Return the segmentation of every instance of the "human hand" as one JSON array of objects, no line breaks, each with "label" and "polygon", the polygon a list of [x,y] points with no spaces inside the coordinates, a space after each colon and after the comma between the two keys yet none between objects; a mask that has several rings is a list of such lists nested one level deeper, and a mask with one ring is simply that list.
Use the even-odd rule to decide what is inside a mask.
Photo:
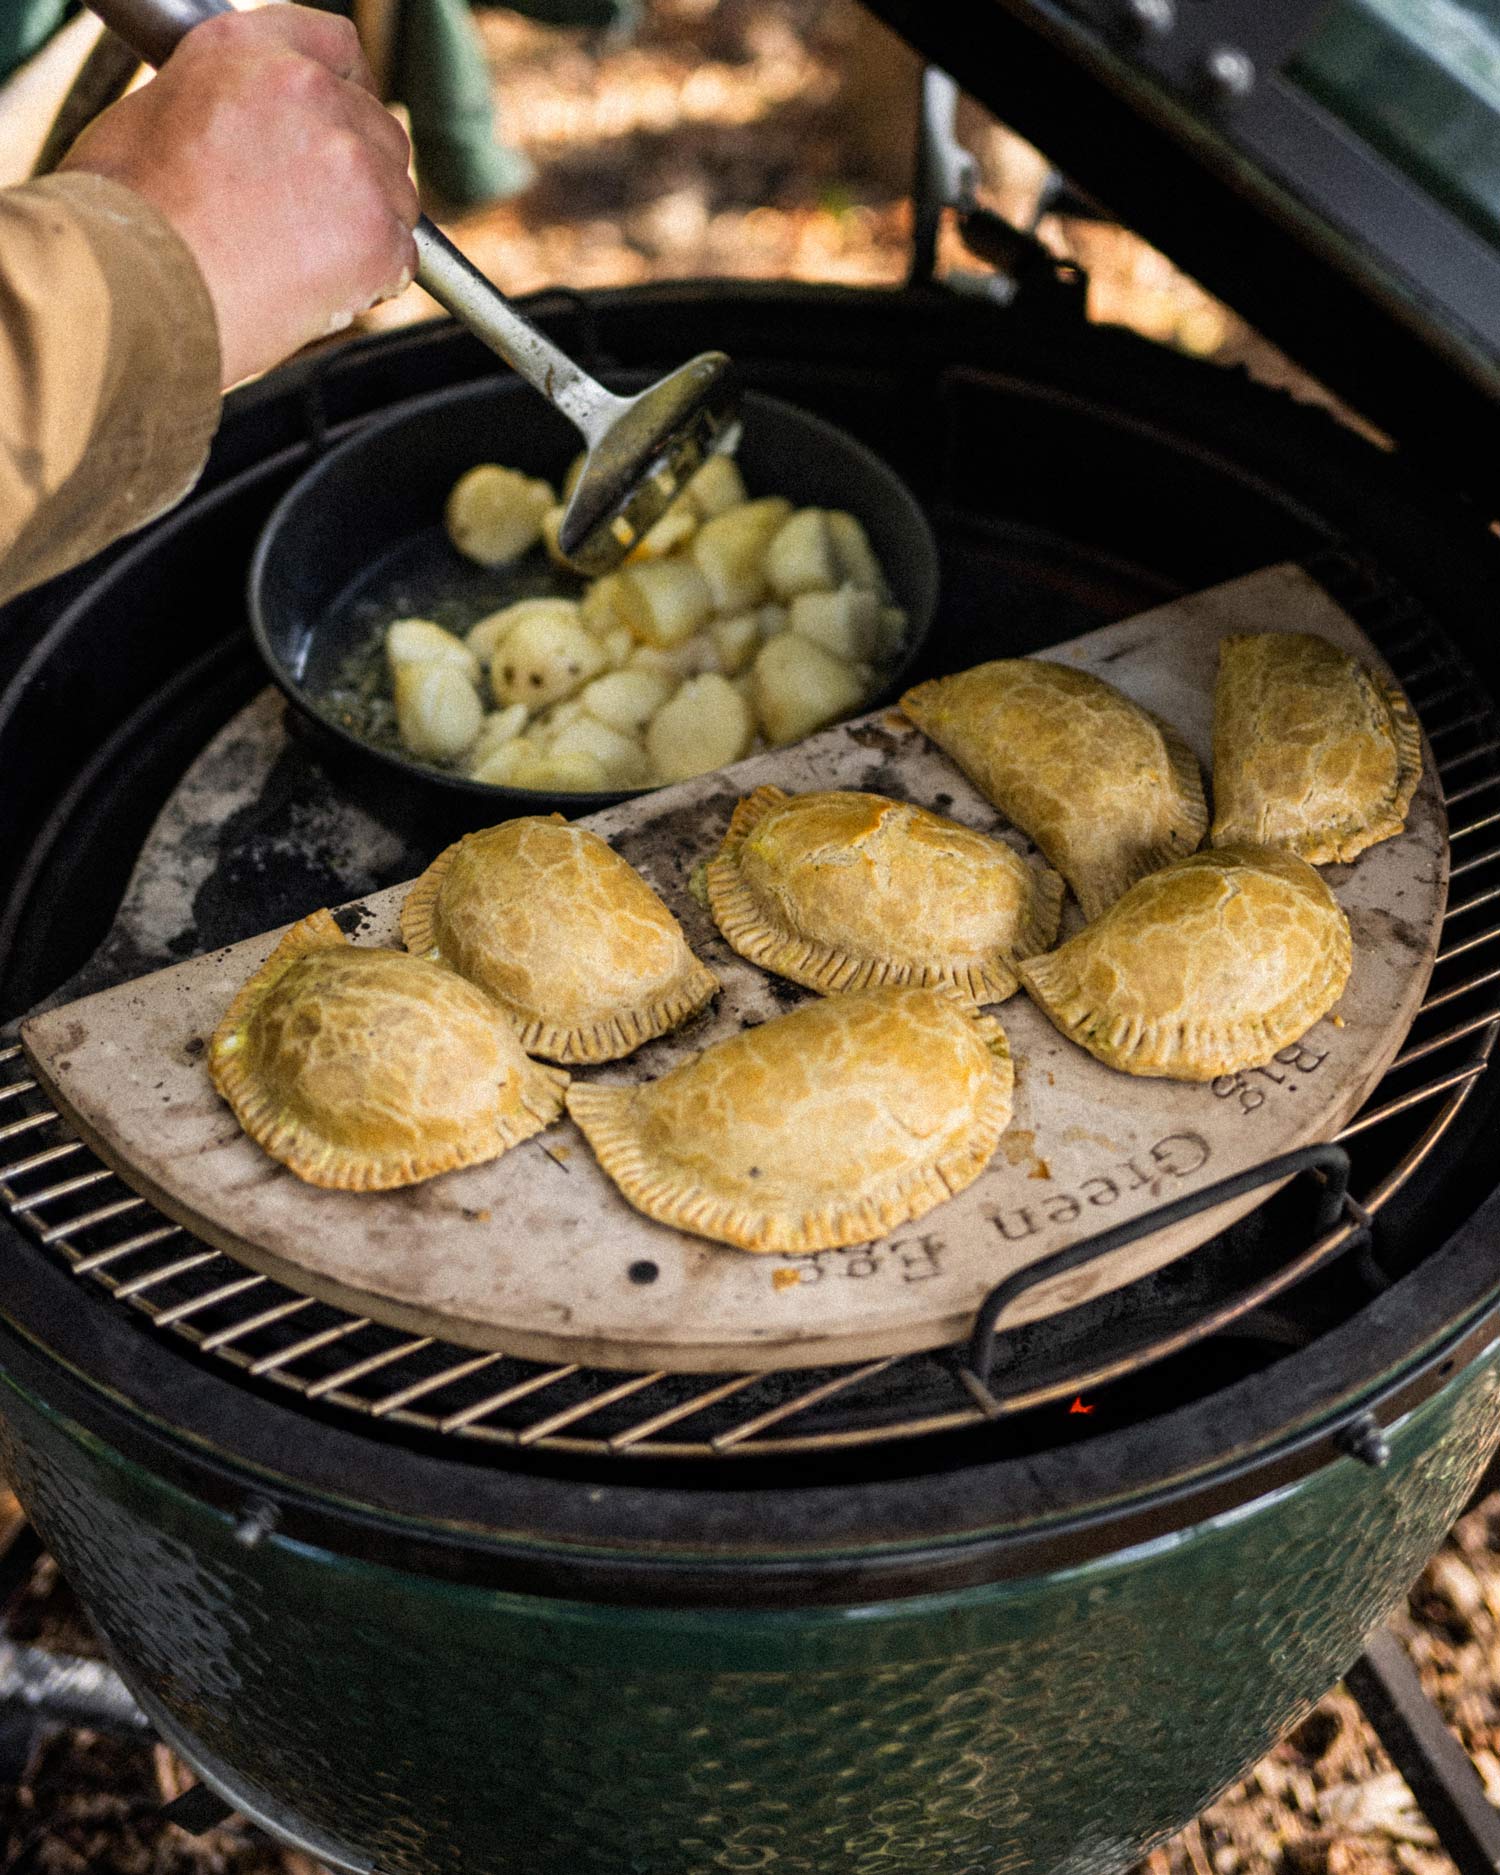
[{"label": "human hand", "polygon": [[378,101],[353,27],[342,18],[298,6],[281,5],[210,19],[190,31],[153,79],[102,114],[81,136],[60,167],[104,175],[132,189],[161,212],[190,248],[207,283],[218,322],[225,387],[280,361],[305,343],[348,325],[355,314],[405,288],[417,267],[411,231],[419,214],[406,133]]}]

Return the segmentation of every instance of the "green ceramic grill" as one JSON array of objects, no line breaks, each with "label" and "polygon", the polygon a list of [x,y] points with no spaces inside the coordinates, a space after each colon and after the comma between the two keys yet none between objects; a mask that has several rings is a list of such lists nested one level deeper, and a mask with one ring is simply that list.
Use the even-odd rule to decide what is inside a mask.
[{"label": "green ceramic grill", "polygon": [[[1179,1828],[1296,1722],[1350,1666],[1480,1483],[1500,1435],[1500,1215],[1491,1052],[1500,1017],[1500,739],[1493,626],[1500,574],[1488,495],[1494,307],[1488,79],[1424,39],[1416,4],[1015,4],[919,8],[879,9],[1067,170],[1073,212],[1120,214],[1273,334],[1397,441],[1386,451],[1283,397],[1084,320],[1080,282],[978,204],[950,138],[942,83],[929,84],[918,233],[950,214],[990,269],[978,295],[920,276],[898,292],[701,285],[539,300],[532,314],[589,367],[649,370],[706,348],[729,351],[748,384],[845,426],[889,461],[925,505],[943,556],[943,603],[918,676],[1041,647],[1272,561],[1297,560],[1359,623],[1399,675],[1427,731],[1448,811],[1454,879],[1430,990],[1395,1063],[1337,1140],[1260,1173],[1259,1204],[1229,1230],[1139,1281],[1017,1330],[997,1305],[951,1348],[833,1368],[675,1375],[479,1354],[317,1302],[195,1240],[119,1181],[45,1103],[18,1050],[0,1043],[0,1462],[154,1724],[238,1808],[333,1866],[399,1875],[700,1875],[718,1869],[789,1875],[1109,1875]],[[481,348],[444,324],[360,342],[282,373],[234,401],[201,490],[143,536],[0,620],[0,768],[12,790],[0,834],[0,1011],[82,993],[414,874],[428,836],[351,800],[279,715],[249,652],[242,583],[257,531],[308,457],[370,415],[485,375]],[[1485,50],[1484,10],[1450,6]]]}]

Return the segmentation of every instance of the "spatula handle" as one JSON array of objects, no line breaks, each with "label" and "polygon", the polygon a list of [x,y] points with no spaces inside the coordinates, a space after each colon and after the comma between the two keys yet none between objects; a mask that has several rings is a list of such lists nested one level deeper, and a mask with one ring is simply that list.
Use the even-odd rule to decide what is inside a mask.
[{"label": "spatula handle", "polygon": [[[527,320],[425,215],[413,230],[419,261],[417,279],[427,292],[558,408],[592,441],[617,400]],[[161,66],[187,31],[210,18],[236,10],[225,0],[88,0],[91,8],[105,24],[153,66]]]}]

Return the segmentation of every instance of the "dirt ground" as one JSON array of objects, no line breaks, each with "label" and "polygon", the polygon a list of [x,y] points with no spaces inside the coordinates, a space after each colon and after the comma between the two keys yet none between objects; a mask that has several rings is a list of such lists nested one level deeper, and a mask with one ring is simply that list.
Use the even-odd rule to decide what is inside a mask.
[{"label": "dirt ground", "polygon": [[[708,275],[897,284],[907,264],[915,63],[848,0],[650,0],[633,37],[543,29],[497,9],[477,16],[492,66],[502,133],[535,165],[536,182],[515,200],[445,220],[474,258],[513,293],[561,282],[578,287]],[[1148,1875],[1443,1875],[1450,1865],[1352,1701],[1339,1690],[1199,1822],[1142,1866]],[[195,1840],[154,1815],[187,1777],[165,1749],[70,1731],[47,1740],[18,1788],[0,1793],[0,1867],[21,1875],[313,1875],[313,1866],[233,1823]],[[1396,1626],[1432,1694],[1500,1800],[1500,1497],[1469,1515],[1422,1577]],[[1038,234],[1089,271],[1091,315],[1322,399],[1320,390],[1155,252],[1115,227],[1043,216]],[[986,198],[1013,220],[1031,222],[1047,172],[1037,152],[971,109],[964,129],[983,166]],[[41,1563],[10,1624],[12,1638],[79,1652],[95,1652],[91,1634],[50,1562]],[[416,289],[368,323],[398,323],[435,310]],[[974,265],[949,239],[943,265]]]}]

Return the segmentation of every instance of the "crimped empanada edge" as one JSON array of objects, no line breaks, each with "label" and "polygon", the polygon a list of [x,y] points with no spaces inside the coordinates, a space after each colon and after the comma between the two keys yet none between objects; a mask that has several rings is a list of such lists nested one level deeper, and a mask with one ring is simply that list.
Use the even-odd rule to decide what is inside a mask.
[{"label": "crimped empanada edge", "polygon": [[1093,866],[1085,875],[1077,865],[1066,876],[1088,923],[1092,923],[1140,880],[1199,850],[1210,819],[1200,766],[1190,746],[1172,725],[1119,691],[1122,700],[1145,716],[1161,736],[1168,766],[1167,795],[1163,827],[1149,843],[1126,848],[1114,861]]},{"label": "crimped empanada edge", "polygon": [[[1066,946],[1048,955],[1023,961],[1017,968],[1024,989],[1058,1031],[1109,1067],[1138,1076],[1204,1082],[1241,1070],[1266,1065],[1278,1050],[1298,1040],[1336,1004],[1346,987],[1352,966],[1352,942],[1347,917],[1339,906],[1322,981],[1315,989],[1306,982],[1274,1009],[1237,1021],[1192,1024],[1114,1017],[1110,1032],[1102,1038],[1085,1034],[1101,1012],[1078,1001],[1078,976]],[[1218,1051],[1206,1062],[1200,1058],[1210,1047]],[[1086,930],[1073,943],[1089,937]],[[1189,1050],[1201,1059],[1189,1060]]]},{"label": "crimped empanada edge", "polygon": [[208,1070],[216,1088],[229,1099],[226,1084],[243,1076],[243,1058],[238,1052],[224,1056],[229,1037],[243,1027],[252,1009],[291,965],[303,956],[325,949],[349,947],[349,940],[328,909],[322,908],[304,917],[286,931],[261,966],[239,988],[211,1038],[206,1052]]},{"label": "crimped empanada edge", "polygon": [[[1422,733],[1410,704],[1400,686],[1381,671],[1369,669],[1359,658],[1334,645],[1374,689],[1386,711],[1395,748],[1397,773],[1389,796],[1358,824],[1346,821],[1310,829],[1294,839],[1271,842],[1259,828],[1242,826],[1241,819],[1215,813],[1209,841],[1214,848],[1243,843],[1276,845],[1315,866],[1351,862],[1369,848],[1404,832],[1411,803],[1423,771]],[[1238,634],[1222,643],[1257,638],[1265,634]],[[1217,778],[1219,750],[1215,743],[1215,770]]]},{"label": "crimped empanada edge", "polygon": [[[561,1116],[569,1076],[560,1069],[527,1060],[518,1081],[519,1113],[492,1115],[492,1128],[477,1129],[472,1137],[429,1153],[389,1158],[356,1151],[324,1139],[304,1123],[288,1118],[259,1087],[251,1087],[249,1099],[230,1102],[244,1131],[261,1148],[305,1182],[321,1188],[357,1192],[389,1190],[424,1182],[443,1173],[492,1162],[512,1147],[546,1129]],[[316,1143],[311,1151],[303,1143],[310,1139]]]},{"label": "crimped empanada edge", "polygon": [[[553,1123],[562,1113],[569,1077],[560,1070],[526,1060],[517,1079],[521,1115],[493,1114],[493,1133],[447,1146],[432,1154],[386,1159],[326,1140],[306,1123],[290,1118],[258,1083],[241,1052],[221,1059],[223,1040],[244,1025],[254,1007],[299,957],[323,949],[347,947],[349,941],[327,909],[311,914],[289,930],[266,961],[240,988],[209,1044],[208,1065],[211,1078],[248,1138],[305,1182],[324,1189],[374,1191],[410,1185],[465,1166],[487,1162]],[[506,1020],[497,1003],[496,1021]],[[490,1150],[498,1136],[499,1150]]]},{"label": "crimped empanada edge", "polygon": [[402,942],[410,953],[434,961],[443,961],[437,929],[437,908],[444,884],[464,840],[460,839],[443,850],[416,879],[402,904],[399,921]]},{"label": "crimped empanada edge", "polygon": [[738,846],[769,812],[794,798],[789,792],[773,784],[763,784],[739,800],[721,842],[720,853],[727,852],[731,846]]},{"label": "crimped empanada edge", "polygon": [[999,959],[988,965],[953,966],[895,961],[851,953],[775,925],[738,870],[738,854],[722,852],[707,864],[705,875],[712,914],[722,935],[736,952],[757,965],[827,996],[896,984],[924,988],[949,988],[974,1005],[1005,1001],[1020,987],[1012,968]]},{"label": "crimped empanada edge", "polygon": [[[1013,1065],[1001,1031],[998,1041],[985,1037],[997,1071],[980,1093],[968,1142],[929,1165],[912,1168],[879,1191],[842,1204],[826,1204],[796,1218],[746,1204],[742,1198],[712,1194],[690,1172],[670,1165],[665,1169],[645,1149],[638,1102],[650,1088],[576,1083],[568,1090],[567,1107],[606,1173],[632,1206],[657,1222],[755,1253],[809,1253],[873,1240],[921,1216],[971,1184],[987,1166],[1012,1115]],[[964,1010],[976,1023],[1000,1026]]]},{"label": "crimped empanada edge", "polygon": [[1061,925],[1062,911],[1067,887],[1061,875],[1041,860],[1026,863],[1033,879],[1032,912],[1015,954],[1016,961],[1044,953],[1055,944]]},{"label": "crimped empanada edge", "polygon": [[1162,736],[1173,778],[1180,793],[1180,816],[1168,829],[1168,838],[1180,837],[1191,842],[1179,851],[1174,848],[1171,857],[1183,857],[1199,848],[1209,825],[1210,817],[1202,770],[1194,751],[1174,726],[1151,711],[1145,711]]},{"label": "crimped empanada edge", "polygon": [[[407,950],[441,964],[491,997],[513,1023],[525,1053],[572,1065],[593,1064],[621,1058],[666,1033],[703,1007],[721,989],[720,981],[691,949],[678,922],[658,894],[654,894],[677,930],[687,962],[679,976],[642,1007],[622,1010],[586,1023],[558,1024],[527,1010],[490,985],[478,981],[443,954],[437,928],[437,907],[446,878],[464,839],[445,849],[415,882],[401,909],[401,934]],[[547,817],[560,822],[561,814]]]},{"label": "crimped empanada edge", "polygon": [[563,1025],[527,1015],[502,1000],[502,1005],[515,1021],[525,1053],[572,1065],[594,1064],[622,1058],[670,1031],[707,1004],[721,989],[720,981],[689,947],[684,936],[683,946],[688,962],[679,979],[641,1008],[625,1009],[587,1023]]},{"label": "crimped empanada edge", "polygon": [[1010,959],[997,958],[988,964],[960,966],[907,963],[854,954],[774,923],[771,911],[756,897],[738,869],[739,851],[749,833],[773,810],[798,797],[772,785],[763,785],[738,802],[719,852],[703,868],[710,909],[722,936],[745,959],[825,995],[899,985],[948,988],[975,1005],[1007,1001],[1019,989],[1013,959],[1045,951],[1057,939],[1066,887],[1060,876],[1041,861],[1031,862],[1006,847],[1026,873],[1028,901]]}]

